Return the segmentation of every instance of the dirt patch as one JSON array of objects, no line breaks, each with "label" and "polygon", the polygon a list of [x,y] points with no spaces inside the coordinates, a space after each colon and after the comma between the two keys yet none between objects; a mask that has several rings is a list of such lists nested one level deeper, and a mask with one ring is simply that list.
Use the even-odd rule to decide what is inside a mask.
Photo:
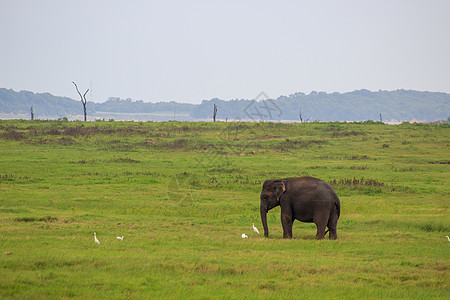
[{"label": "dirt patch", "polygon": [[257,137],[253,138],[258,140],[261,139],[267,139],[282,138],[286,138],[282,136],[273,135],[271,136]]},{"label": "dirt patch", "polygon": [[362,135],[366,135],[366,133],[362,132],[351,131],[347,132],[333,132],[332,135],[333,138],[342,137],[346,137]]}]

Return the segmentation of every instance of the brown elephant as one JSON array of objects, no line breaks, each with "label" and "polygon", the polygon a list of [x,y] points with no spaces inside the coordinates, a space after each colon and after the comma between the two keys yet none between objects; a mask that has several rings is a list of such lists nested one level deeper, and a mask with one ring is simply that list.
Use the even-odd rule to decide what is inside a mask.
[{"label": "brown elephant", "polygon": [[[322,239],[329,230],[329,239],[337,239],[337,222],[340,216],[340,201],[337,195],[330,185],[324,181],[313,177],[293,177],[289,178],[265,180],[260,197],[260,213],[265,236],[268,237],[267,212],[271,209],[279,205],[281,208],[281,221],[283,229],[283,238],[292,238],[292,228],[294,220],[298,220],[304,222],[314,222],[317,227],[316,239]],[[328,227],[327,231],[324,230]]]}]

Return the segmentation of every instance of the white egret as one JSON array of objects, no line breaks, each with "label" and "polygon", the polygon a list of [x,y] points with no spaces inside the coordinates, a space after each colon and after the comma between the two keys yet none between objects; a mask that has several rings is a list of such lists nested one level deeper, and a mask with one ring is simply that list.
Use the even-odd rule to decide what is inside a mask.
[{"label": "white egret", "polygon": [[100,243],[96,236],[96,232],[94,232],[94,239],[96,244],[100,244]]},{"label": "white egret", "polygon": [[248,237],[244,232],[241,236],[243,239],[245,238],[249,238]]},{"label": "white egret", "polygon": [[254,222],[252,226],[254,232],[255,232],[259,234],[260,234],[258,229],[255,227]]},{"label": "white egret", "polygon": [[448,236],[445,237],[448,239],[449,243],[450,241],[450,237]]},{"label": "white egret", "polygon": [[124,236],[117,236],[116,239],[119,240],[123,240]]}]

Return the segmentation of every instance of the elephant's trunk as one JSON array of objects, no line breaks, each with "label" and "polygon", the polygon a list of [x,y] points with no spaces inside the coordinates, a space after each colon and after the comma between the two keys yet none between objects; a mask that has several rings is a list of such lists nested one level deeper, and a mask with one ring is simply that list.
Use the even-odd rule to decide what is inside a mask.
[{"label": "elephant's trunk", "polygon": [[269,233],[267,223],[267,207],[262,204],[261,204],[260,208],[260,212],[262,224],[264,229],[264,236],[267,237]]}]

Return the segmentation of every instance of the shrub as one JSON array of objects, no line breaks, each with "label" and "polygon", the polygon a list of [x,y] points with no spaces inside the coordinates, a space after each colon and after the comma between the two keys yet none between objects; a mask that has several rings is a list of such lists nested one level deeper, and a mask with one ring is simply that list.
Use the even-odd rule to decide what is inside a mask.
[{"label": "shrub", "polygon": [[5,132],[1,134],[0,133],[0,137],[5,138],[3,139],[13,140],[17,140],[15,141],[21,140],[25,138],[25,135],[21,132],[14,130],[10,130]]}]

